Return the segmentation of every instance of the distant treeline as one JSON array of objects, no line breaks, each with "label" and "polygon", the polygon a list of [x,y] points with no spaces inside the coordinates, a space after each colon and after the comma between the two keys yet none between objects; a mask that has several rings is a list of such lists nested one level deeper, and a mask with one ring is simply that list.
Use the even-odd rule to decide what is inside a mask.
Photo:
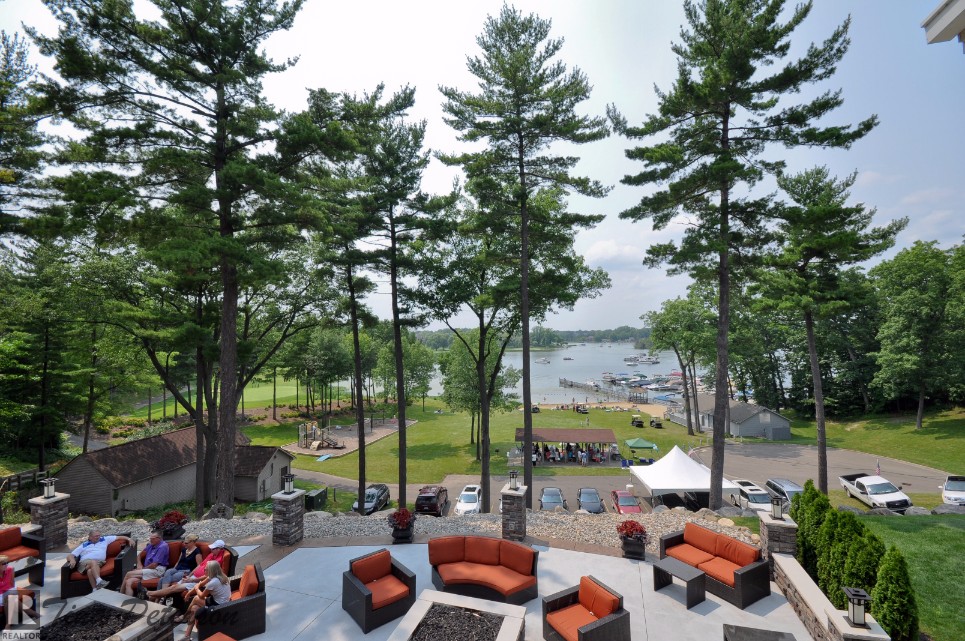
[{"label": "distant treeline", "polygon": [[[547,327],[537,326],[531,330],[531,346],[536,347],[553,347],[576,343],[633,342],[636,349],[648,349],[650,345],[650,329],[621,326],[614,329],[588,330],[555,330]],[[447,349],[451,346],[454,336],[451,330],[447,328],[436,330],[417,330],[413,332],[418,340],[431,348],[439,350]],[[521,340],[518,333],[509,342],[509,348],[521,348]]]}]

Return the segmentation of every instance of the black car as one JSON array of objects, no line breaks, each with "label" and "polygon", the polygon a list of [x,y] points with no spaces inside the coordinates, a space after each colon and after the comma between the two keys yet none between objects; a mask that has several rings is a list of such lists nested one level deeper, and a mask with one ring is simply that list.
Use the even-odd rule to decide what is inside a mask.
[{"label": "black car", "polygon": [[604,506],[598,491],[594,488],[579,488],[577,496],[578,508],[591,513],[597,514],[605,512]]},{"label": "black car", "polygon": [[[389,489],[387,485],[383,484],[372,484],[367,487],[365,493],[365,509],[364,514],[367,515],[387,507],[390,499]],[[358,512],[358,500],[353,503],[352,510]]]},{"label": "black car", "polygon": [[562,507],[564,510],[568,508],[567,503],[563,496],[562,492],[559,488],[551,487],[546,487],[542,489],[539,499],[540,510],[553,510],[558,507]]},{"label": "black car", "polygon": [[424,514],[428,514],[440,517],[442,516],[449,502],[447,488],[440,486],[427,486],[420,489],[419,494],[416,499],[415,506],[416,513]]}]

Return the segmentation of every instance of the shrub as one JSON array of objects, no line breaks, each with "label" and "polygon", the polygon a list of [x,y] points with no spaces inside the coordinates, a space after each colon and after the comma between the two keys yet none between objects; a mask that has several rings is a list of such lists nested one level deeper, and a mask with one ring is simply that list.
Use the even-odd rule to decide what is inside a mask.
[{"label": "shrub", "polygon": [[848,554],[842,579],[842,585],[864,589],[870,595],[876,584],[880,562],[886,551],[884,544],[877,536],[865,530],[865,534],[856,540],[851,547]]},{"label": "shrub", "polygon": [[918,610],[905,559],[896,547],[892,546],[884,556],[879,567],[876,584],[872,594],[872,604],[871,611],[875,619],[890,636],[893,641],[917,641],[919,636],[918,623]]},{"label": "shrub", "polygon": [[818,536],[822,525],[831,508],[829,499],[816,489],[812,480],[808,480],[805,484],[804,494],[792,504],[792,517],[798,524],[798,560],[811,577],[817,582],[818,576],[817,557]]},{"label": "shrub", "polygon": [[817,552],[818,585],[837,608],[844,607],[846,598],[841,589],[845,565],[849,549],[853,541],[863,535],[864,529],[853,513],[831,510],[820,527]]}]

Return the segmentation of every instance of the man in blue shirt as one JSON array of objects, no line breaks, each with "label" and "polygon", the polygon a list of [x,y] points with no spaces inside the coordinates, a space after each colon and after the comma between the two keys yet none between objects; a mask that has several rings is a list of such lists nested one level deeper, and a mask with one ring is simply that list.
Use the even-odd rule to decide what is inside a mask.
[{"label": "man in blue shirt", "polygon": [[142,579],[161,578],[166,571],[169,560],[169,547],[167,542],[163,541],[161,531],[153,531],[150,535],[149,544],[145,547],[143,565],[139,554],[137,558],[137,567],[126,574],[122,583],[121,592],[128,596],[133,596],[135,587]]},{"label": "man in blue shirt", "polygon": [[134,544],[129,537],[112,535],[102,536],[100,531],[95,529],[90,532],[87,540],[67,555],[67,561],[72,565],[76,565],[76,570],[82,574],[86,574],[93,590],[107,586],[108,582],[100,578],[100,569],[106,561],[107,555],[107,547],[113,542],[118,539],[124,540],[129,545]]}]

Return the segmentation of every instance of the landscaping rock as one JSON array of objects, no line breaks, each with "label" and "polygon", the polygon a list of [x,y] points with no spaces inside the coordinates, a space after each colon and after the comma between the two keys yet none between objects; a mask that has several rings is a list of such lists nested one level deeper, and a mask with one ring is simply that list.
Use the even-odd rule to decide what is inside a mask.
[{"label": "landscaping rock", "polygon": [[250,520],[261,521],[269,520],[270,519],[269,515],[261,512],[255,511],[251,511],[244,515],[244,517]]},{"label": "landscaping rock", "polygon": [[707,508],[702,508],[696,512],[696,516],[703,519],[712,521],[716,522],[718,518],[720,518],[718,514]]},{"label": "landscaping rock", "polygon": [[726,517],[742,516],[743,510],[735,506],[725,505],[718,509],[716,513],[721,516]]},{"label": "landscaping rock", "polygon": [[725,527],[732,527],[735,525],[734,521],[728,518],[719,518],[717,521],[718,525]]},{"label": "landscaping rock", "polygon": [[960,505],[942,504],[932,509],[931,513],[936,515],[947,514],[965,514],[965,505]]},{"label": "landscaping rock", "polygon": [[92,518],[87,515],[80,515],[70,520],[71,523],[82,523],[91,522]]},{"label": "landscaping rock", "polygon": [[653,514],[657,514],[669,511],[668,507],[664,505],[659,505],[653,508]]},{"label": "landscaping rock", "polygon": [[743,509],[739,515],[739,516],[744,517],[752,518],[753,517],[759,517],[759,512],[754,510],[748,509]]},{"label": "landscaping rock", "polygon": [[889,509],[885,508],[875,508],[868,511],[867,514],[871,515],[894,516],[900,516],[900,514]]},{"label": "landscaping rock", "polygon": [[926,508],[914,506],[907,509],[905,513],[906,516],[916,516],[929,515],[932,513]]},{"label": "landscaping rock", "polygon": [[219,519],[231,519],[234,513],[234,509],[233,508],[222,503],[219,503],[212,506],[210,510],[206,514],[202,516],[202,520]]},{"label": "landscaping rock", "polygon": [[[837,509],[843,512],[849,512],[858,515],[864,515],[866,512],[862,509],[847,505],[840,505]],[[893,514],[895,514],[889,510],[887,511]]]},{"label": "landscaping rock", "polygon": [[672,512],[679,514],[693,514],[683,506],[678,506],[671,509]]},{"label": "landscaping rock", "polygon": [[759,545],[761,541],[761,539],[760,535],[756,533],[751,533],[750,537],[753,543]]}]

